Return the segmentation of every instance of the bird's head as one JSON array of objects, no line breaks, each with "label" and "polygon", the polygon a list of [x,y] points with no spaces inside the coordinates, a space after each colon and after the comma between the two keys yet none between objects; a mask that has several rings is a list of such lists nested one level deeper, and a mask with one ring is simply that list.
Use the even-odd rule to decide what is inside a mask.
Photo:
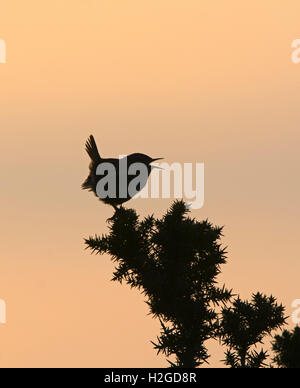
[{"label": "bird's head", "polygon": [[145,166],[150,166],[151,163],[160,160],[164,158],[152,158],[149,156],[145,154],[137,153],[134,154],[130,154],[132,155],[128,156],[128,161],[129,159],[131,163],[141,163],[147,165]]}]

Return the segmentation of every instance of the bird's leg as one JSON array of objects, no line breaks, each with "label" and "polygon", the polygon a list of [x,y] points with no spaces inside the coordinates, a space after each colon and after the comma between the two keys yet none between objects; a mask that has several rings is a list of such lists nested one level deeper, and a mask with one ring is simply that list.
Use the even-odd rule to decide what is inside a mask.
[{"label": "bird's leg", "polygon": [[112,204],[113,207],[115,211],[112,217],[108,218],[107,221],[108,223],[114,221],[114,220],[116,216],[117,212],[119,209],[116,205]]}]

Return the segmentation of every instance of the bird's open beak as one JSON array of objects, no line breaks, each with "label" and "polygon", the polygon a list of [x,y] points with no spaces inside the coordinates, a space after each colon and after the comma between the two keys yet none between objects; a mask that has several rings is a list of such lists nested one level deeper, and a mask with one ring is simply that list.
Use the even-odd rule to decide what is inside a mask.
[{"label": "bird's open beak", "polygon": [[[158,169],[162,170],[164,169],[158,166],[155,166],[151,165],[152,169]],[[151,163],[156,161],[164,159],[165,158],[154,158],[156,159],[152,159],[151,162]]]},{"label": "bird's open beak", "polygon": [[152,170],[153,169],[157,169],[164,170],[162,167],[156,166],[151,165]]}]

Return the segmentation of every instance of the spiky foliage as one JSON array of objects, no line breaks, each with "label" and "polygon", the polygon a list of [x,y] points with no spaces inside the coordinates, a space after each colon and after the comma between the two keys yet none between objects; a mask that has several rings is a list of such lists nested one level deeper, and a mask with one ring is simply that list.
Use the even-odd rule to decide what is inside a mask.
[{"label": "spiky foliage", "polygon": [[283,368],[300,368],[300,327],[296,326],[292,331],[284,330],[282,335],[276,335],[273,344],[272,342],[272,347],[275,354],[273,361],[277,364],[278,367]]},{"label": "spiky foliage", "polygon": [[188,211],[183,201],[176,201],[161,219],[156,219],[152,216],[140,221],[134,209],[119,209],[109,227],[109,234],[98,237],[89,238],[86,242],[87,247],[99,254],[108,253],[116,264],[113,280],[126,283],[144,293],[151,314],[159,319],[161,324],[161,333],[154,345],[158,353],[162,352],[166,357],[175,356],[175,362],[170,364],[175,367],[196,367],[206,362],[209,357],[205,343],[209,338],[216,338],[219,332],[217,306],[223,305],[231,299],[231,290],[217,286],[216,279],[220,272],[221,265],[226,263],[226,253],[219,242],[222,235],[222,228],[214,226],[207,221],[199,222],[187,216]]},{"label": "spiky foliage", "polygon": [[268,357],[267,352],[262,349],[258,352],[255,348],[257,344],[262,344],[265,337],[271,334],[273,330],[279,329],[285,324],[284,309],[282,305],[277,304],[276,299],[272,296],[268,297],[260,293],[252,294],[252,299],[249,301],[242,301],[239,297],[234,300],[231,307],[225,307],[222,312],[222,319],[220,323],[220,336],[224,345],[227,345],[229,348],[226,353],[225,364],[235,368],[260,368],[266,366],[265,362]]}]

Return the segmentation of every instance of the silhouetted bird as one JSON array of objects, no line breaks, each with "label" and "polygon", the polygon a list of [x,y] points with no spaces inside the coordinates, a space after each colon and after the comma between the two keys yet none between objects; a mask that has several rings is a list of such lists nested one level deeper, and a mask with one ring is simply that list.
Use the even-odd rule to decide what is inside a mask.
[{"label": "silhouetted bird", "polygon": [[[136,153],[130,155],[122,159],[110,158],[101,158],[94,137],[91,135],[86,143],[86,150],[91,159],[89,176],[82,185],[82,189],[86,189],[93,192],[101,201],[114,207],[115,211],[118,209],[117,205],[120,205],[130,199],[146,185],[148,179],[152,169],[156,167],[149,165],[153,162],[163,158],[156,158],[154,159],[144,154]],[[99,194],[99,187],[97,188],[99,181],[103,179],[106,180],[111,179],[102,188],[107,192]],[[126,188],[122,187],[123,191],[124,192],[120,193],[120,174],[122,178],[126,177],[127,183]],[[115,169],[115,175],[110,175],[104,173],[107,164]],[[139,171],[135,171],[134,164],[142,164],[144,174]],[[106,194],[110,187],[113,189],[110,193]],[[136,186],[134,190],[132,190],[132,186]],[[138,182],[137,186],[134,182]],[[119,166],[126,166],[124,168]]]}]

